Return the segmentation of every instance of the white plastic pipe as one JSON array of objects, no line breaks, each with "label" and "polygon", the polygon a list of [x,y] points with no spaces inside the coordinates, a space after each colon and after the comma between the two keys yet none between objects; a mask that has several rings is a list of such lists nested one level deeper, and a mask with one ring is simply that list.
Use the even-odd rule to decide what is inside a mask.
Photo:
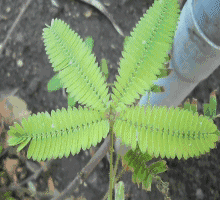
[{"label": "white plastic pipe", "polygon": [[[148,93],[142,97],[139,103],[141,106],[150,104],[159,106],[162,105],[177,107],[185,98],[198,84],[200,82],[208,77],[220,64],[220,0],[188,0],[181,11],[179,24],[174,39],[173,48],[171,54],[172,58],[170,62],[170,68],[173,69],[170,75],[165,78],[159,79],[153,83],[165,87],[165,92],[159,93],[150,93],[148,103]],[[121,144],[119,137],[115,143],[116,151],[123,155],[131,148]]]}]

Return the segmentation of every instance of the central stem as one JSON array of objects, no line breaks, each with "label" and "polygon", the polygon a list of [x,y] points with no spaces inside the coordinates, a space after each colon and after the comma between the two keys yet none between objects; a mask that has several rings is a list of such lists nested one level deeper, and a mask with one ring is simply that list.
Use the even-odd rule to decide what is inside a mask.
[{"label": "central stem", "polygon": [[112,195],[114,187],[114,180],[113,165],[113,150],[114,152],[113,145],[113,141],[114,143],[113,138],[113,133],[111,130],[110,135],[111,135],[110,138],[111,138],[110,145],[110,179],[109,192],[109,196],[108,200],[112,200]]},{"label": "central stem", "polygon": [[110,178],[109,193],[108,200],[112,200],[113,191],[114,187],[114,180],[113,163],[113,159],[114,145],[113,124],[114,126],[115,115],[112,106],[110,106],[110,120],[109,118],[110,122]]}]

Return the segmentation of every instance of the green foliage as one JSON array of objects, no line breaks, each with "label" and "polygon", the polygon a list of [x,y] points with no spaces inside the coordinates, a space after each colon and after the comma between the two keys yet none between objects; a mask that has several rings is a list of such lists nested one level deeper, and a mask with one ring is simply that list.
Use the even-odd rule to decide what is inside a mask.
[{"label": "green foliage", "polygon": [[91,53],[94,45],[94,41],[91,36],[87,37],[85,40],[85,44],[88,46],[91,51]]},{"label": "green foliage", "polygon": [[174,107],[168,108],[165,106],[161,107],[153,106],[149,106],[145,109],[144,107],[135,107],[133,106],[128,108],[124,109],[123,114],[118,117],[115,122],[114,131],[117,137],[120,137],[125,144],[132,147],[133,151],[135,149],[138,142],[140,148],[143,153],[147,151],[156,157],[160,156],[174,159],[176,155],[180,160],[183,156],[186,159],[190,157],[198,156],[202,153],[207,152],[210,147],[215,148],[215,143],[218,139],[218,136],[214,134],[209,134],[214,132],[218,129],[211,119],[207,119],[206,117],[200,116],[196,113],[193,114],[191,111],[181,110],[178,108],[174,109]]},{"label": "green foliage", "polygon": [[[48,86],[48,91],[50,92],[58,90],[64,87],[63,86],[61,83],[59,76],[58,76],[59,74],[58,73],[52,77],[48,83],[47,88]],[[86,45],[91,49],[91,52],[94,45],[94,42],[91,36],[90,36],[86,38],[85,41]],[[76,103],[75,99],[72,96],[71,98],[68,94],[68,106],[74,107]]]},{"label": "green foliage", "polygon": [[8,133],[11,137],[8,142],[12,146],[19,145],[18,152],[30,142],[28,157],[38,161],[46,159],[68,157],[70,152],[74,155],[79,152],[81,148],[85,150],[96,144],[106,137],[109,131],[114,133],[125,144],[133,148],[126,156],[127,162],[134,170],[133,181],[142,182],[146,189],[150,188],[153,179],[157,174],[166,171],[165,161],[157,161],[146,168],[145,163],[154,157],[181,158],[187,159],[209,152],[211,148],[215,148],[219,133],[216,126],[210,117],[215,116],[216,103],[211,99],[209,107],[204,107],[206,116],[199,116],[195,109],[189,105],[188,110],[178,108],[162,106],[158,107],[154,106],[141,107],[133,105],[140,96],[154,89],[153,81],[166,74],[164,63],[168,59],[167,54],[171,47],[180,12],[177,0],[155,0],[153,8],[149,9],[131,33],[131,36],[126,38],[124,45],[123,57],[120,62],[119,74],[112,90],[114,94],[109,94],[106,82],[108,71],[107,61],[103,60],[101,67],[103,74],[95,61],[95,57],[92,52],[93,41],[90,37],[84,41],[64,22],[58,19],[52,20],[51,25],[44,29],[43,36],[46,50],[53,68],[57,74],[50,83],[48,89],[57,89],[61,86],[67,88],[68,96],[68,105],[71,105],[69,97],[87,106],[83,108],[71,108],[54,111],[50,114],[46,112],[31,115],[28,120],[23,119],[21,125],[17,124],[11,126]]},{"label": "green foliage", "polygon": [[[217,105],[216,96],[214,95],[210,95],[210,103],[208,104],[204,104],[203,107],[204,116],[206,116],[210,118],[215,118],[216,114]],[[185,102],[184,105],[184,109],[186,109],[193,112],[194,113],[198,112],[197,111],[197,105],[195,104],[190,104],[189,102]]]},{"label": "green foliage", "polygon": [[[148,152],[142,153],[138,145],[137,146],[134,150],[130,150],[127,152],[123,158],[123,165],[126,166],[133,171],[133,173],[132,178],[133,182],[137,182],[138,184],[142,183],[142,188],[148,191],[150,191],[153,178],[157,179],[159,178],[160,185],[164,185],[166,189],[165,185],[169,183],[163,183],[161,179],[156,175],[163,172],[167,171],[167,167],[165,161],[161,161],[152,163],[150,167],[145,164],[153,159],[153,158]],[[210,97],[210,102],[209,104],[205,104],[204,107],[206,107],[206,111],[208,111],[210,111],[205,114],[204,115],[210,118],[216,115],[217,104],[216,103],[216,99],[215,95]],[[195,114],[197,113],[197,108],[196,104],[192,104],[185,102],[183,108],[179,108],[182,110],[187,110]],[[162,192],[162,190],[158,188],[161,192]],[[204,113],[205,113],[205,109],[204,108]],[[210,112],[211,109],[212,112]],[[216,135],[218,135],[217,132]],[[211,115],[209,114],[212,113]]]},{"label": "green foliage", "polygon": [[58,76],[58,74],[57,74],[53,76],[48,83],[47,87],[49,92],[55,91],[61,89],[59,88],[63,88],[63,85],[62,85]]},{"label": "green foliage", "polygon": [[[161,69],[160,70],[160,74],[155,77],[159,78],[157,79],[165,77],[169,75],[168,73],[168,69],[166,67],[165,63],[167,63],[170,61],[170,57],[168,56],[165,57],[165,62],[163,65],[165,66]],[[163,88],[164,87],[160,86],[153,84],[153,87],[152,85],[150,91],[157,93],[158,92],[164,92]]]},{"label": "green foliage", "polygon": [[211,96],[210,98],[210,102],[209,104],[205,104],[203,105],[204,115],[209,117],[212,118],[215,116],[216,116],[216,111],[217,103],[216,98],[215,96]]},{"label": "green foliage", "polygon": [[135,183],[135,182],[139,184],[142,183],[142,188],[148,191],[150,191],[153,177],[156,177],[157,174],[164,172],[167,170],[166,162],[162,160],[163,161],[158,161],[153,163],[149,166],[146,165],[147,162],[151,160],[152,160],[153,157],[149,154],[147,152],[143,153],[141,152],[139,147],[137,145],[137,148],[133,151],[134,150],[129,150],[126,154],[123,159],[123,163],[127,165],[131,168],[132,168],[133,173],[132,178],[133,182]]},{"label": "green foliage", "polygon": [[178,2],[170,1],[154,1],[154,7],[149,9],[148,11],[139,22],[131,33],[131,36],[127,38],[124,44],[124,50],[122,53],[123,57],[120,62],[119,76],[116,77],[117,81],[113,90],[112,98],[116,103],[121,103],[129,105],[136,99],[140,99],[139,95],[144,95],[146,92],[146,90],[150,90],[153,85],[153,81],[157,79],[157,75],[161,74],[159,69],[164,68],[163,64],[167,55],[167,51],[170,50],[172,44],[175,31],[179,15]]},{"label": "green foliage", "polygon": [[[0,196],[1,198],[0,199],[5,200],[14,200],[16,199],[12,197],[12,191],[9,191],[3,190],[1,191],[0,192]],[[9,177],[7,173],[8,172],[2,171],[0,173],[0,177],[2,181],[3,183],[3,181],[8,179]]]},{"label": "green foliage", "polygon": [[[68,97],[68,109],[54,110],[50,114],[47,112],[34,114],[27,119],[23,119],[21,124],[15,123],[8,132],[10,138],[8,142],[10,146],[19,145],[17,151],[21,151],[30,141],[27,157],[38,161],[66,156],[78,154],[81,149],[89,149],[91,145],[96,146],[110,131],[111,137],[115,134],[127,146],[131,146],[131,150],[124,156],[123,160],[133,171],[132,182],[142,183],[144,189],[150,190],[152,181],[156,179],[158,189],[165,194],[168,189],[167,183],[163,183],[158,175],[167,170],[166,162],[162,160],[146,165],[153,157],[170,158],[187,159],[191,157],[196,157],[207,152],[216,147],[216,143],[220,134],[212,119],[216,117],[216,101],[212,98],[209,105],[204,105],[204,116],[199,116],[195,106],[186,104],[183,109],[163,106],[135,106],[135,102],[148,91],[160,92],[161,90],[152,83],[159,78],[167,75],[167,70],[164,63],[169,60],[167,53],[171,48],[180,12],[177,0],[155,0],[154,4],[141,19],[129,37],[125,38],[119,72],[112,89],[113,93],[109,95],[107,86],[108,70],[107,61],[103,59],[101,65],[101,73],[92,50],[94,43],[91,37],[86,38],[84,42],[66,23],[59,19],[53,19],[50,26],[44,27],[43,34],[45,48],[53,68],[57,74],[48,82],[48,91],[58,90],[63,87],[67,89]],[[124,189],[123,184],[118,184],[116,188],[116,195],[123,199]],[[85,107],[73,108],[76,101],[85,105]],[[110,193],[113,188],[110,182]],[[114,182],[114,177],[109,180]],[[111,166],[110,175],[113,171]]]},{"label": "green foliage", "polygon": [[17,123],[12,127],[10,127],[10,131],[9,135],[13,137],[8,140],[9,145],[12,146],[19,144],[18,151],[19,151],[25,147],[30,140],[31,142],[28,151],[28,158],[32,158],[38,161],[55,158],[56,159],[57,157],[61,158],[64,156],[69,157],[70,152],[74,155],[79,152],[81,148],[84,150],[90,148],[91,145],[96,146],[98,142],[100,142],[102,138],[107,136],[109,129],[109,124],[108,120],[103,117],[103,113],[99,112],[86,108],[79,107],[79,109],[69,107],[68,109],[62,108],[62,110],[57,109],[56,112],[53,109],[50,116],[48,112],[42,113],[34,114],[27,119],[23,118],[22,121],[22,126]]},{"label": "green foliage", "polygon": [[115,186],[115,200],[124,200],[125,199],[124,194],[124,185],[123,181],[119,181]]},{"label": "green foliage", "polygon": [[108,64],[106,59],[102,59],[101,62],[101,68],[104,75],[107,81],[108,77],[108,65],[106,64]]},{"label": "green foliage", "polygon": [[95,63],[95,58],[91,51],[91,47],[86,44],[78,35],[78,34],[71,30],[69,26],[60,20],[52,20],[50,27],[44,29],[43,37],[46,48],[46,52],[49,56],[54,71],[59,72],[59,76],[62,85],[66,88],[68,93],[72,97],[74,96],[75,100],[83,104],[87,104],[87,106],[91,106],[99,110],[105,110],[107,107],[107,103],[109,100],[110,94],[108,95],[107,85],[104,78],[101,74],[97,63]]}]

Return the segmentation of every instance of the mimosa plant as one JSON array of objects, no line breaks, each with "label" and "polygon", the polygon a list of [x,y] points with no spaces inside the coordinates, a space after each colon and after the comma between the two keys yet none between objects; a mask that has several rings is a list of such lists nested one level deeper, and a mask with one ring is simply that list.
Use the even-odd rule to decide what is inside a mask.
[{"label": "mimosa plant", "polygon": [[154,87],[153,82],[161,74],[167,53],[171,48],[180,12],[178,0],[155,0],[154,4],[141,19],[125,43],[120,64],[119,75],[112,88],[113,93],[109,94],[105,76],[101,73],[90,45],[85,42],[64,22],[58,19],[53,19],[50,25],[42,31],[46,50],[53,68],[57,73],[56,77],[67,90],[69,98],[73,98],[80,103],[87,106],[77,108],[68,106],[68,109],[52,110],[51,115],[47,112],[34,114],[27,119],[23,119],[21,124],[15,123],[8,132],[11,137],[8,142],[12,146],[19,144],[18,151],[22,150],[30,141],[27,157],[37,161],[68,157],[70,152],[74,155],[79,153],[81,149],[85,150],[96,145],[109,134],[111,139],[110,150],[110,176],[109,199],[112,199],[113,188],[118,192],[118,184],[115,188],[116,180],[113,171],[113,135],[121,139],[122,143],[132,148],[123,158],[124,163],[133,169],[133,182],[142,183],[143,189],[150,190],[152,179],[160,179],[156,175],[167,170],[166,162],[162,160],[154,162],[147,167],[146,163],[154,158],[182,158],[197,157],[210,151],[211,148],[215,148],[219,133],[216,126],[211,118],[206,116],[201,116],[196,112],[173,107],[169,108],[162,106],[140,106],[135,103],[139,98]]}]

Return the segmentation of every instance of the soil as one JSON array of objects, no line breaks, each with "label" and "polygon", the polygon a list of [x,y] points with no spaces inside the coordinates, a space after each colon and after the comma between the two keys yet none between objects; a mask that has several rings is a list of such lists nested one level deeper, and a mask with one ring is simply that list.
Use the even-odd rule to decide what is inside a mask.
[{"label": "soil", "polygon": [[[67,100],[62,90],[48,93],[47,86],[48,81],[53,77],[54,73],[45,50],[44,44],[42,38],[42,29],[46,27],[45,24],[50,25],[52,18],[58,18],[63,20],[67,23],[84,39],[88,36],[92,36],[94,43],[93,51],[97,58],[97,62],[100,63],[102,58],[106,58],[108,62],[109,72],[108,83],[112,83],[116,80],[115,76],[118,75],[119,60],[123,46],[124,37],[119,34],[105,15],[94,7],[82,1],[61,0],[57,1],[58,7],[53,5],[52,1],[37,0],[32,1],[22,16],[18,24],[12,33],[0,57],[0,90],[19,88],[18,95],[28,104],[28,109],[34,113],[55,110],[63,107],[67,108]],[[169,170],[160,176],[170,184],[170,196],[172,200],[185,200],[194,199],[215,200],[220,199],[220,145],[218,144],[216,149],[211,150],[210,154],[203,155],[199,159],[193,158],[186,160],[166,159]],[[141,17],[152,4],[154,0],[140,0],[136,1],[128,0],[100,0],[115,20],[117,24],[123,31],[124,35],[128,36],[130,32]],[[52,161],[52,165],[47,176],[52,176],[55,186],[60,192],[66,188],[80,170],[84,167],[91,157],[88,150],[82,151],[77,155]],[[95,200],[103,198],[108,188],[109,178],[109,166],[106,156],[96,168],[83,186],[80,186],[78,190],[73,192],[74,197],[83,197],[89,200]],[[9,30],[19,14],[25,1],[21,0],[0,0],[0,42],[5,39]],[[191,93],[188,97],[198,98],[198,110],[202,115],[202,105],[209,102],[209,96],[211,92],[219,87],[220,73],[219,67],[212,75],[198,85]],[[131,172],[124,174],[122,179],[125,183],[126,199],[133,200],[137,199],[162,200],[163,196],[153,184],[152,191],[147,193],[131,181]],[[44,173],[35,181],[38,191],[44,191],[47,186],[47,181]],[[217,97],[218,104],[220,101],[220,94],[218,90]],[[9,154],[5,154],[1,159],[6,159]],[[19,199],[14,191],[14,199]],[[218,105],[217,110],[218,115],[220,111],[220,108]],[[216,120],[215,123],[219,126],[219,121]]]}]

